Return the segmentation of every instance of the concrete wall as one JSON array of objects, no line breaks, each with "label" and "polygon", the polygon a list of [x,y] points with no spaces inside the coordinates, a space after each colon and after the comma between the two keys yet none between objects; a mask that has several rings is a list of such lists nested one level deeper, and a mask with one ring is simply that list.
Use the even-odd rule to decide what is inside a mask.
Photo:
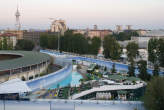
[{"label": "concrete wall", "polygon": [[26,82],[29,87],[30,87],[32,91],[35,91],[40,89],[45,88],[52,84],[56,84],[64,79],[70,75],[72,71],[72,65],[68,65],[66,66],[62,69],[53,73],[47,75],[42,77],[37,78],[33,80],[30,80]]},{"label": "concrete wall", "polygon": [[8,76],[10,75],[5,75],[0,77],[0,84],[1,82],[5,82],[5,81],[13,79],[18,78],[22,79],[24,76],[25,80],[29,80],[30,76],[31,77],[35,78],[35,74],[36,75],[40,76],[40,73],[44,72],[48,66],[50,64],[48,63],[46,64],[41,67],[39,67],[33,70],[28,71],[15,74]]}]

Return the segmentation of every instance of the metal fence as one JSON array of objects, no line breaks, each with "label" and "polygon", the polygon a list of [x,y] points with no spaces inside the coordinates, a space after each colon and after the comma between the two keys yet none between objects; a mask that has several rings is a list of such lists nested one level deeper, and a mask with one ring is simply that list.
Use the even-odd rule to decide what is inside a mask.
[{"label": "metal fence", "polygon": [[32,101],[0,101],[0,110],[145,110],[145,109],[142,102],[136,101],[110,101],[92,100],[34,100]]}]

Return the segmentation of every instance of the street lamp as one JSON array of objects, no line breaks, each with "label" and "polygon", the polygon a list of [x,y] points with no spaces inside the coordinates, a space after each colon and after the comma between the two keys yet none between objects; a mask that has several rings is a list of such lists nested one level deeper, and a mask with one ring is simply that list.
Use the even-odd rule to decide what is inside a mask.
[{"label": "street lamp", "polygon": [[5,95],[3,101],[4,106],[4,110],[5,110],[6,106],[5,108]]},{"label": "street lamp", "polygon": [[58,33],[58,52],[60,52],[60,30]]},{"label": "street lamp", "polygon": [[58,27],[58,31],[59,29],[58,34],[58,52],[60,52],[60,35],[62,31],[62,29],[59,25]]},{"label": "street lamp", "polygon": [[50,110],[51,110],[51,101],[49,101],[50,106]]}]

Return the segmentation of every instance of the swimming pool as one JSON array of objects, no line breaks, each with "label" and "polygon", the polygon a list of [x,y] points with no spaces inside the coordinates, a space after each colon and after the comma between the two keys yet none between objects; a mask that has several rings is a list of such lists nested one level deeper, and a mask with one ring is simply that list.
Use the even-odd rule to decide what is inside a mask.
[{"label": "swimming pool", "polygon": [[69,86],[67,85],[76,86],[80,84],[80,79],[82,79],[81,73],[80,75],[78,72],[72,72],[70,75],[60,82],[58,83],[53,84],[48,87],[48,89],[53,89],[57,88],[57,86],[62,87]]}]

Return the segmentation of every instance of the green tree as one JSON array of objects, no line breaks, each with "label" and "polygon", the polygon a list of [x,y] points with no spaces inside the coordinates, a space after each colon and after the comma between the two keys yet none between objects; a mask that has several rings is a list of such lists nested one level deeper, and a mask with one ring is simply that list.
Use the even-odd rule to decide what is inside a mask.
[{"label": "green tree", "polygon": [[139,47],[137,43],[133,42],[129,42],[131,43],[128,43],[127,47],[126,45],[128,59],[130,62],[133,61],[134,61],[134,59],[138,56],[139,52],[138,51]]},{"label": "green tree", "polygon": [[159,68],[159,65],[157,64],[154,65],[153,76],[159,76],[159,70],[160,72]]},{"label": "green tree", "polygon": [[115,63],[114,62],[111,69],[111,73],[116,73]]},{"label": "green tree", "polygon": [[7,49],[8,50],[13,50],[14,49],[13,44],[12,42],[8,42],[7,46],[8,44]]},{"label": "green tree", "polygon": [[101,45],[101,39],[98,37],[94,37],[90,40],[88,38],[88,44],[89,42],[90,41],[91,41],[90,47],[89,50],[90,54],[97,55]]},{"label": "green tree", "polygon": [[148,110],[164,110],[164,77],[156,77],[154,78],[148,83],[144,97],[144,104],[147,109]]},{"label": "green tree", "polygon": [[116,39],[116,40],[120,41],[131,40],[131,36],[139,36],[139,34],[135,31],[124,31],[126,32],[121,32],[117,34],[113,34],[113,35]]},{"label": "green tree", "polygon": [[104,46],[104,54],[106,58],[110,58],[114,60],[116,60],[120,58],[121,52],[121,47],[114,37],[112,36],[106,36],[104,39],[103,48]]},{"label": "green tree", "polygon": [[164,67],[164,39],[162,37],[160,40],[159,38],[158,45],[158,52],[159,56],[158,60],[160,64],[161,67]]},{"label": "green tree", "polygon": [[6,50],[8,49],[7,38],[5,36],[3,39],[3,47],[2,45],[3,48],[1,49]]},{"label": "green tree", "polygon": [[153,38],[149,40],[148,45],[148,59],[152,64],[153,62],[153,65],[157,62],[158,58],[158,51],[157,46],[158,48],[158,39]]},{"label": "green tree", "polygon": [[128,75],[131,76],[135,76],[135,68],[133,60],[128,67]]},{"label": "green tree", "polygon": [[60,46],[62,51],[71,52],[81,54],[88,54],[89,52],[89,46],[87,38],[83,37],[85,36],[81,34],[72,34],[74,33],[70,30],[66,32],[65,33],[63,37],[62,35],[60,39],[61,41]]},{"label": "green tree", "polygon": [[2,50],[3,49],[2,40],[0,40],[0,50]]},{"label": "green tree", "polygon": [[139,48],[137,43],[133,42],[132,42],[128,43],[128,45],[126,46],[127,52],[128,60],[130,63],[129,68],[128,66],[129,71],[128,72],[129,76],[135,76],[135,63],[134,59],[138,56],[139,52],[138,54],[138,48]]},{"label": "green tree", "polygon": [[15,48],[17,50],[22,50],[29,51],[33,50],[34,46],[34,42],[30,41],[32,40],[28,40],[20,39],[22,40],[18,40]]},{"label": "green tree", "polygon": [[43,48],[47,48],[48,46],[48,35],[46,34],[44,34],[40,36],[40,46]]},{"label": "green tree", "polygon": [[139,77],[143,80],[150,80],[150,76],[151,77],[147,72],[147,61],[141,60],[136,64],[138,65],[139,73]]},{"label": "green tree", "polygon": [[48,43],[47,48],[52,49],[57,49],[58,47],[58,37],[54,35],[49,35],[48,38]]},{"label": "green tree", "polygon": [[159,67],[160,66],[162,66],[163,68],[164,64],[164,39],[160,38],[162,39],[159,39],[153,38],[149,40],[148,47],[148,60],[152,63],[154,67],[153,74],[154,76],[158,76],[159,74],[159,70],[160,72]]}]

